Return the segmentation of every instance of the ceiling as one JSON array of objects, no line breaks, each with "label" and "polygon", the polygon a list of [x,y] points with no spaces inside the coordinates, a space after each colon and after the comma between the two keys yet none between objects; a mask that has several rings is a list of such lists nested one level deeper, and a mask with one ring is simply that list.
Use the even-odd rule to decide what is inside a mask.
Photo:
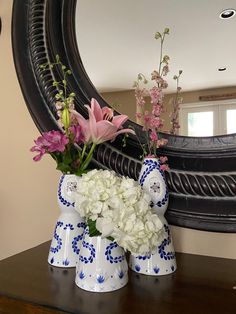
[{"label": "ceiling", "polygon": [[[220,19],[219,14],[223,9],[232,8],[236,9],[236,0],[161,0],[79,0],[76,9],[76,29],[79,51],[86,70],[92,82],[100,92],[127,90],[131,89],[134,81],[140,72],[150,78],[150,73],[159,66],[160,50],[160,40],[155,40],[154,35],[156,31],[162,32],[167,26],[170,30],[170,34],[166,38],[164,45],[164,54],[170,55],[170,72],[167,77],[169,86],[167,91],[171,93],[175,90],[175,82],[172,78],[179,70],[183,70],[180,85],[185,91],[232,86],[236,86],[236,16],[227,20]],[[227,71],[221,72],[217,71],[219,67],[226,67]]]}]

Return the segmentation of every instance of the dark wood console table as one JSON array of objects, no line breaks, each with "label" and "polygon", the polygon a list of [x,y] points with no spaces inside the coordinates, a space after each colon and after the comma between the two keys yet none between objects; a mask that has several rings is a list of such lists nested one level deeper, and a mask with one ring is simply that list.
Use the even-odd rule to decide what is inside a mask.
[{"label": "dark wood console table", "polygon": [[141,313],[150,314],[214,314],[236,314],[236,260],[223,259],[186,254],[177,254],[178,270],[172,275],[157,277],[145,276],[130,272],[130,280],[127,286],[114,292],[104,293],[90,293],[77,288],[74,282],[75,269],[64,269],[53,267],[47,264],[47,258],[49,243],[45,243],[37,247],[0,261],[0,314],[27,314],[71,313],[96,314],[137,314]]}]

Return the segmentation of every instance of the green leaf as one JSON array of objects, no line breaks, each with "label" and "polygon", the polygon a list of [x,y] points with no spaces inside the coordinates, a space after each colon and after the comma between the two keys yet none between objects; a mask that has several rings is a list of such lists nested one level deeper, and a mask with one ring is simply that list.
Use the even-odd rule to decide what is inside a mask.
[{"label": "green leaf", "polygon": [[59,170],[63,173],[67,173],[71,171],[69,170],[71,170],[69,165],[62,162],[60,163],[58,163],[57,166],[57,170]]},{"label": "green leaf", "polygon": [[101,234],[96,228],[96,221],[94,221],[90,219],[88,219],[87,223],[89,230],[89,234],[91,237],[100,236]]},{"label": "green leaf", "polygon": [[114,238],[110,236],[106,238],[109,239],[107,240],[114,241]]},{"label": "green leaf", "polygon": [[69,152],[67,152],[67,153],[63,155],[63,163],[67,164],[68,165],[73,161]]},{"label": "green leaf", "polygon": [[81,169],[77,170],[74,174],[77,176],[82,176],[80,175],[84,174],[88,173],[91,169],[88,169],[82,170]]}]

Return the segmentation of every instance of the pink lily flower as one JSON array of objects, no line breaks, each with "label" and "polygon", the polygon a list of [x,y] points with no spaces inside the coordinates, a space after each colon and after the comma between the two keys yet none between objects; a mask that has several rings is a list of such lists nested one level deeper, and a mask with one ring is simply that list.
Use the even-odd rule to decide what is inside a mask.
[{"label": "pink lily flower", "polygon": [[88,110],[89,114],[89,119],[87,120],[80,114],[77,111],[73,112],[76,117],[78,122],[81,127],[85,139],[85,143],[90,143],[99,144],[109,140],[113,141],[117,135],[124,133],[128,133],[135,134],[134,131],[128,128],[126,129],[121,129],[123,124],[127,121],[128,117],[125,115],[121,115],[113,116],[113,110],[107,107],[101,108],[98,102],[93,98],[91,101],[91,106],[85,105]]}]

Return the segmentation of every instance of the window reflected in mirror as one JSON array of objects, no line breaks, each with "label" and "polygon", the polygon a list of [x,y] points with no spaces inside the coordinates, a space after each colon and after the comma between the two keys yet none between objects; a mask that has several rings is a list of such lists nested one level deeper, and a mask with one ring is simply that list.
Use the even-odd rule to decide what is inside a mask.
[{"label": "window reflected in mirror", "polygon": [[210,102],[204,103],[186,104],[181,106],[180,113],[180,131],[179,135],[196,136],[194,137],[205,136],[212,136],[224,134],[229,134],[236,133],[236,100],[232,100],[234,101],[218,102],[214,104]]}]

